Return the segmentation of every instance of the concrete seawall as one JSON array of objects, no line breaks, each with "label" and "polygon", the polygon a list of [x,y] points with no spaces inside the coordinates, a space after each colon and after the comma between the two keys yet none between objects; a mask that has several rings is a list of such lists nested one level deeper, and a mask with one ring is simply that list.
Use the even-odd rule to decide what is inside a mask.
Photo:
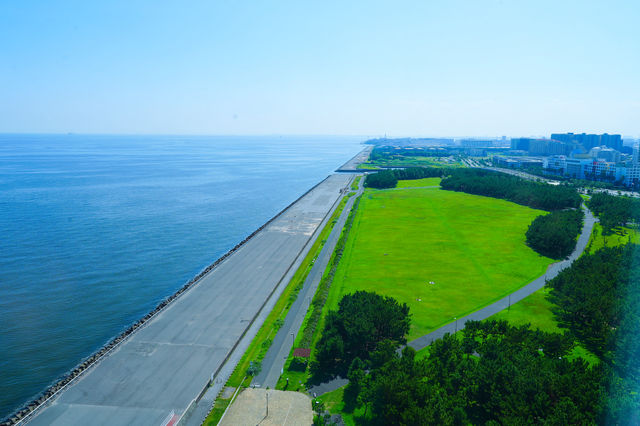
[{"label": "concrete seawall", "polygon": [[[270,269],[279,269],[275,263],[288,263],[279,257],[290,256],[303,247],[304,237],[309,235],[309,230],[314,229],[318,226],[321,214],[333,204],[334,198],[339,197],[339,189],[343,187],[347,179],[330,176],[312,188],[255,231],[232,249],[210,265],[171,296],[157,306],[154,310],[138,321],[106,345],[99,351],[84,361],[57,383],[45,391],[37,400],[33,401],[5,424],[15,424],[45,403],[53,405],[40,410],[33,418],[33,423],[40,423],[47,418],[46,423],[58,421],[69,423],[80,422],[90,418],[95,422],[95,415],[88,417],[82,415],[78,417],[63,415],[73,412],[71,403],[61,411],[59,400],[85,380],[85,376],[100,376],[97,372],[103,361],[115,357],[118,353],[122,352],[121,347],[129,344],[137,338],[139,334],[148,330],[147,325],[154,322],[159,317],[172,315],[166,312],[177,309],[171,309],[187,295],[200,286],[205,281],[208,288],[214,288],[219,281],[233,281],[226,268],[222,277],[213,277],[220,267],[244,251],[254,251],[257,259],[264,259],[256,268],[264,270],[259,272],[266,272]],[[277,247],[283,251],[282,256],[278,256],[278,250],[272,252],[273,259],[266,256],[260,250],[250,249],[244,250],[249,243],[257,239],[266,240],[262,234],[273,234],[278,241]],[[127,414],[123,416],[116,413],[110,413],[102,418],[109,424],[124,424],[132,420],[140,420],[136,414],[136,410],[131,410],[128,403],[122,407]],[[278,275],[271,274],[263,279],[253,271],[257,282],[263,281],[259,286],[272,291],[274,280]],[[207,326],[235,328],[228,318],[221,318],[217,321],[213,318]],[[155,412],[169,413],[171,410],[155,407],[139,407],[138,413],[151,409]],[[182,340],[179,333],[171,335],[164,344],[189,345],[185,342],[171,343],[172,339]],[[216,346],[216,339],[208,339],[209,350]],[[223,292],[217,296],[227,296],[229,304],[233,306],[233,298]],[[181,407],[171,405],[171,409],[179,413]],[[265,249],[271,244],[262,242],[253,246],[264,245]],[[81,400],[74,401],[74,406],[82,405]],[[186,318],[187,323],[194,320],[194,314],[190,318]],[[103,398],[102,404],[106,407],[108,400]],[[57,411],[54,416],[48,415],[49,411]],[[143,417],[147,419],[152,416],[148,412]],[[302,222],[296,217],[299,213],[302,217]],[[282,244],[287,239],[292,240],[287,244]],[[209,369],[205,376],[216,369]],[[233,312],[228,312],[228,316],[233,317]],[[154,352],[160,347],[157,342]],[[91,412],[87,405],[85,412]],[[158,337],[163,333],[153,333]],[[126,374],[121,379],[126,382]],[[238,324],[244,319],[237,319]],[[94,402],[90,405],[101,405]],[[266,295],[261,290],[260,295]],[[259,306],[254,303],[251,307]],[[209,303],[216,303],[213,299]],[[244,296],[241,292],[238,297]],[[189,361],[187,356],[184,360]]]},{"label": "concrete seawall", "polygon": [[361,173],[365,171],[357,168],[362,163],[367,161],[374,147],[373,145],[369,145],[335,171],[338,172],[357,173]]}]

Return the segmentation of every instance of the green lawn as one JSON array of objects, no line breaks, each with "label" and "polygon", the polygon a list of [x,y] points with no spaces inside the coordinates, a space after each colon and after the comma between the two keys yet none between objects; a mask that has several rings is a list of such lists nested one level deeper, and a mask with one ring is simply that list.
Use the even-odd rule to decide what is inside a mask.
[{"label": "green lawn", "polygon": [[439,186],[440,184],[441,178],[422,178],[424,179],[408,180],[402,180],[398,181],[396,188],[409,188],[422,187]]},{"label": "green lawn", "polygon": [[318,397],[317,399],[323,402],[326,410],[333,414],[340,414],[344,422],[347,426],[360,425],[368,424],[371,422],[364,418],[364,407],[356,408],[353,413],[343,412],[344,407],[343,398],[345,387],[341,387],[336,390],[329,392]]},{"label": "green lawn", "polygon": [[626,244],[630,242],[633,243],[640,243],[640,233],[636,229],[628,227],[617,227],[612,235],[602,236],[602,227],[599,223],[595,223],[588,248],[589,253],[593,253],[603,247],[613,247]]},{"label": "green lawn", "polygon": [[559,328],[555,320],[551,311],[553,304],[546,299],[548,292],[548,288],[544,288],[532,294],[519,302],[512,305],[509,310],[504,310],[493,316],[489,319],[504,320],[515,326],[523,325],[529,323],[532,329],[538,328],[543,331],[561,333],[563,330]]},{"label": "green lawn", "polygon": [[335,308],[342,295],[361,289],[388,295],[408,304],[413,314],[409,340],[414,339],[502,297],[543,274],[551,260],[540,256],[525,245],[525,232],[533,219],[544,212],[497,199],[431,188],[420,188],[397,191],[383,191],[368,189],[364,194],[327,302],[330,308]]}]

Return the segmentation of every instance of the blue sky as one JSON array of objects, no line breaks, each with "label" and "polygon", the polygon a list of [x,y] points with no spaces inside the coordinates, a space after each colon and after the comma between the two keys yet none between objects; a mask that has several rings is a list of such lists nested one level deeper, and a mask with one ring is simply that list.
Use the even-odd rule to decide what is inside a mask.
[{"label": "blue sky", "polygon": [[340,134],[413,136],[441,136],[544,135],[562,131],[613,132],[635,137],[640,135],[640,1],[576,1],[352,1],[109,1],[105,2],[28,0],[0,3],[0,132],[157,133],[200,134]]}]

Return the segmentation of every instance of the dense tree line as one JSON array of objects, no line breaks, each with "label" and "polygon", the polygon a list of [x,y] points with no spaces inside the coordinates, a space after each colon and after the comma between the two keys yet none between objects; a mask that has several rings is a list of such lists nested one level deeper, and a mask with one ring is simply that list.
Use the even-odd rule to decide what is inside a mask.
[{"label": "dense tree line", "polygon": [[601,398],[601,422],[615,424],[640,424],[640,335],[640,247],[634,243],[619,247],[602,249],[593,254],[583,256],[548,283],[551,287],[550,300],[557,306],[555,313],[560,324],[569,329],[579,342],[602,360],[602,386],[605,391]]},{"label": "dense tree line", "polygon": [[613,228],[626,225],[629,222],[640,222],[640,200],[628,197],[614,196],[604,193],[595,193],[587,203],[588,207],[599,217],[603,230],[604,235],[612,234]]},{"label": "dense tree line", "polygon": [[362,291],[346,295],[341,300],[337,311],[328,311],[325,324],[312,367],[312,372],[322,374],[329,373],[335,374],[344,373],[354,359],[368,360],[372,352],[376,350],[381,341],[390,340],[402,344],[406,343],[405,334],[409,331],[410,323],[409,307],[405,304],[399,304],[394,298],[381,296],[375,293]]},{"label": "dense tree line", "polygon": [[[408,324],[398,328],[396,336],[390,339],[378,332],[379,340],[374,344],[365,338],[360,349],[352,347],[349,356],[341,356],[342,366],[349,362],[348,374],[349,382],[344,392],[344,411],[350,412],[359,407],[364,411],[362,422],[377,424],[640,424],[640,258],[640,245],[628,244],[617,248],[604,248],[593,254],[582,256],[550,282],[550,298],[556,307],[553,312],[561,327],[568,329],[565,334],[543,332],[524,326],[514,327],[503,321],[468,322],[458,336],[446,335],[432,344],[427,357],[420,360],[412,349],[406,348],[399,354],[397,337],[401,329],[408,330]],[[342,310],[343,320],[356,324],[363,311],[367,319],[372,313],[372,303],[355,303],[353,299]],[[589,366],[581,357],[569,356],[576,342],[598,356],[601,362]],[[368,337],[367,327],[351,327],[351,339],[355,344],[358,334]],[[333,373],[340,367],[335,362],[326,365]]]},{"label": "dense tree line", "polygon": [[412,180],[433,177],[440,177],[443,175],[444,169],[432,167],[410,167],[412,168],[398,169],[393,169],[385,170],[372,174],[368,175],[365,181],[365,186],[368,187],[380,189],[393,188],[397,185],[398,180]]},{"label": "dense tree line", "polygon": [[389,160],[396,159],[402,159],[402,157],[447,157],[452,155],[447,150],[439,148],[406,147],[384,146],[379,147],[375,147],[371,153],[369,159],[372,161]]},{"label": "dense tree line", "polygon": [[526,233],[526,241],[529,246],[541,255],[556,259],[561,259],[569,256],[576,246],[577,238],[581,231],[584,215],[582,210],[571,210],[555,211],[543,216],[539,216],[532,221]]},{"label": "dense tree line", "polygon": [[543,183],[527,181],[518,177],[491,171],[475,169],[458,169],[448,171],[448,176],[441,181],[442,189],[457,191],[503,199],[534,208],[550,211],[568,208],[578,208],[582,200],[575,189],[562,186],[555,186]]},{"label": "dense tree line", "polygon": [[563,335],[530,330],[528,326],[512,327],[504,321],[468,322],[462,340],[448,334],[432,344],[428,358],[418,360],[413,349],[406,347],[400,356],[392,347],[384,356],[378,353],[377,358],[388,360],[380,365],[367,364],[359,359],[354,360],[349,371],[350,382],[344,393],[345,410],[364,406],[366,417],[374,424],[401,424],[405,425],[440,424],[592,424],[597,420],[594,405],[599,396],[598,370],[589,368],[581,358],[569,362],[566,357],[572,345],[572,339]]}]

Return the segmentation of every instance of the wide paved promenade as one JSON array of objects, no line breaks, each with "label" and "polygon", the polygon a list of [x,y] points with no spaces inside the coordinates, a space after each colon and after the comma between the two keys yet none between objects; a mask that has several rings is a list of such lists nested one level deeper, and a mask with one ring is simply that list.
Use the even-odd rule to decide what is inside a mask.
[{"label": "wide paved promenade", "polygon": [[187,291],[57,397],[52,404],[41,411],[29,424],[40,425],[159,425],[173,411],[178,417],[200,392],[253,319],[293,264],[302,259],[298,256],[353,176],[336,174],[331,176],[286,211]]}]

